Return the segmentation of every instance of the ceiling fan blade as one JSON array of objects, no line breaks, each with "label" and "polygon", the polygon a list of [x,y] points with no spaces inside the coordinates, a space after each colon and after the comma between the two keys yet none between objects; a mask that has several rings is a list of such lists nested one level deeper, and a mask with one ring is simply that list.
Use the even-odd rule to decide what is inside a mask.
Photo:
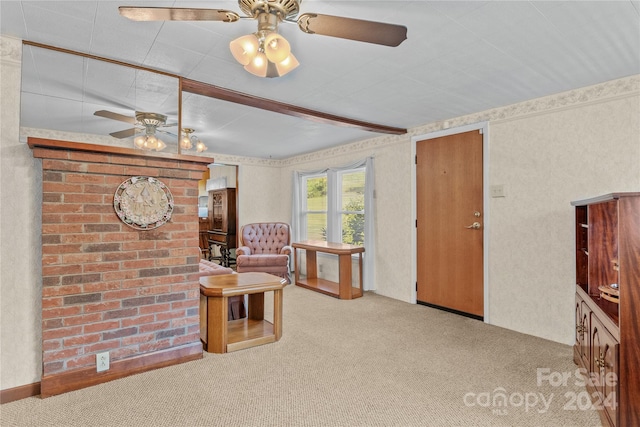
[{"label": "ceiling fan blade", "polygon": [[157,133],[161,133],[172,136],[172,137],[177,138],[179,137],[176,134],[159,129],[156,129]]},{"label": "ceiling fan blade", "polygon": [[220,9],[179,8],[147,7],[119,6],[119,13],[125,17],[135,21],[211,21],[234,22],[239,20],[240,16],[236,12]]},{"label": "ceiling fan blade", "polygon": [[407,28],[404,26],[329,15],[306,13],[300,16],[298,20],[298,25],[303,32],[311,34],[317,34],[358,41],[394,47],[397,46],[406,39]]},{"label": "ceiling fan blade", "polygon": [[105,110],[100,110],[95,112],[94,111],[94,115],[111,119],[121,121],[132,124],[136,124],[136,119],[133,117],[123,115]]},{"label": "ceiling fan blade", "polygon": [[132,128],[128,129],[108,134],[110,135],[110,136],[121,139],[130,137],[135,135],[137,129],[135,128]]}]

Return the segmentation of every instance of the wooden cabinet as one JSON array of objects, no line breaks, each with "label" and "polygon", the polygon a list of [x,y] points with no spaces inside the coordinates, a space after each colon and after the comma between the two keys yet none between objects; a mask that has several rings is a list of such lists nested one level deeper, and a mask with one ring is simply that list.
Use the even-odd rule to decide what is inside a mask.
[{"label": "wooden cabinet", "polygon": [[211,227],[208,232],[209,236],[209,242],[212,248],[210,259],[214,258],[213,253],[213,246],[218,247],[221,255],[220,258],[222,266],[228,267],[233,261],[230,255],[230,250],[236,248],[236,192],[235,188],[227,188],[225,189],[213,190],[209,191],[209,206],[208,208]]},{"label": "wooden cabinet", "polygon": [[588,377],[587,388],[604,425],[626,427],[640,425],[640,193],[615,193],[592,199],[574,202],[576,222],[576,338],[574,348],[574,361],[586,371]]}]

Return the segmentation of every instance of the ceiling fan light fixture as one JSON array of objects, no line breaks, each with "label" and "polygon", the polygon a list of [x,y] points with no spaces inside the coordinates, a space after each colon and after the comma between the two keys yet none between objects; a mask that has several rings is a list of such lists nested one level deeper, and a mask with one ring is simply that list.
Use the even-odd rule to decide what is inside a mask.
[{"label": "ceiling fan light fixture", "polygon": [[267,77],[268,60],[266,56],[263,52],[257,52],[257,53],[251,62],[247,64],[244,68],[249,72],[259,77]]},{"label": "ceiling fan light fixture", "polygon": [[283,76],[294,69],[299,66],[299,63],[295,57],[291,52],[284,60],[275,64],[279,76]]},{"label": "ceiling fan light fixture", "polygon": [[187,149],[187,150],[192,148],[192,144],[191,140],[187,137],[186,136],[182,138],[180,145],[182,149]]},{"label": "ceiling fan light fixture", "polygon": [[144,150],[150,151],[154,150],[156,151],[160,151],[166,147],[166,144],[161,140],[154,136],[146,136],[141,138],[143,139],[135,144],[135,145]]},{"label": "ceiling fan light fixture", "polygon": [[146,136],[141,135],[141,136],[136,137],[134,140],[134,144],[137,148],[142,149],[143,149],[146,140]]},{"label": "ceiling fan light fixture", "polygon": [[196,131],[191,128],[183,128],[182,132],[184,135],[180,141],[180,145],[181,149],[189,150],[195,146],[197,152],[202,152],[208,149],[206,146],[199,138],[192,134]]},{"label": "ceiling fan light fixture", "polygon": [[207,148],[204,143],[200,140],[198,139],[196,143],[196,151],[199,153],[207,150]]},{"label": "ceiling fan light fixture", "polygon": [[143,149],[148,150],[154,150],[158,151],[161,149],[159,148],[161,143],[163,144],[161,140],[160,140],[154,135],[148,135],[145,140],[143,145]]},{"label": "ceiling fan light fixture", "polygon": [[167,147],[166,146],[166,145],[161,139],[155,138],[155,147],[151,148],[154,149],[156,151],[160,151]]},{"label": "ceiling fan light fixture", "polygon": [[244,66],[245,70],[258,77],[279,77],[291,71],[299,65],[298,61],[292,56],[290,43],[277,31],[278,24],[290,16],[294,16],[298,13],[299,2],[295,0],[240,0],[240,4],[244,11],[258,21],[258,32],[238,38],[230,42],[230,49],[235,59]]},{"label": "ceiling fan light fixture", "polygon": [[166,148],[166,144],[162,140],[158,138],[153,134],[146,133],[148,134],[139,136],[134,139],[134,145],[138,148],[143,150],[152,151],[150,150],[160,151]]},{"label": "ceiling fan light fixture", "polygon": [[283,61],[289,56],[291,51],[289,42],[281,35],[275,32],[271,32],[265,37],[264,44],[264,51],[267,57],[271,62],[278,63]]},{"label": "ceiling fan light fixture", "polygon": [[248,34],[230,42],[230,50],[236,61],[243,65],[247,65],[254,59],[258,52],[259,46],[259,41],[255,34]]},{"label": "ceiling fan light fixture", "polygon": [[191,140],[192,137],[190,136],[194,131],[193,129],[189,128],[183,128],[182,131],[184,135],[182,139],[180,141],[180,147],[187,150],[192,148],[193,144]]}]

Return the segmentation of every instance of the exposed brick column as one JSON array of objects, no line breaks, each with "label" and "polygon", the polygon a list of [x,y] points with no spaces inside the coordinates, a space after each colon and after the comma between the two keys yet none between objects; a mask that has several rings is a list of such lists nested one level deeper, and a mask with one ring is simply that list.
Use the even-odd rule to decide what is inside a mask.
[{"label": "exposed brick column", "polygon": [[[101,146],[29,139],[34,157],[42,158],[43,180],[42,255],[43,290],[42,294],[43,362],[42,395],[46,396],[94,384],[140,371],[141,357],[149,359],[143,364],[165,366],[174,359],[203,357],[199,334],[199,287],[197,274],[200,255],[198,236],[199,230],[197,209],[198,182],[213,159],[179,155],[159,157],[135,150],[118,148],[111,153]],[[175,203],[171,221],[153,230],[137,230],[121,222],[115,212],[113,204],[114,194],[119,185],[128,178],[139,175],[158,178],[170,189]],[[96,374],[96,353],[109,350],[112,370]],[[80,372],[85,379],[71,388],[61,383],[72,383]],[[99,152],[85,151],[98,146]]]}]

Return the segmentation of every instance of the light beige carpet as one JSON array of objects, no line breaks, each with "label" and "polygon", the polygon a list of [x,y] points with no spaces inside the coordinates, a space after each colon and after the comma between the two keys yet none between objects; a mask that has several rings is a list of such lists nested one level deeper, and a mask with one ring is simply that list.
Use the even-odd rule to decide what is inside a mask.
[{"label": "light beige carpet", "polygon": [[[287,286],[284,292],[284,320],[283,337],[279,342],[223,355],[205,354],[201,360],[137,375],[89,388],[45,399],[34,397],[0,406],[0,422],[3,426],[391,426],[600,426],[598,414],[585,403],[586,391],[575,376],[571,347],[486,325],[482,322],[368,293],[364,297],[349,301],[339,300],[294,286]],[[565,384],[546,380],[555,380],[565,373],[571,377]]]}]

